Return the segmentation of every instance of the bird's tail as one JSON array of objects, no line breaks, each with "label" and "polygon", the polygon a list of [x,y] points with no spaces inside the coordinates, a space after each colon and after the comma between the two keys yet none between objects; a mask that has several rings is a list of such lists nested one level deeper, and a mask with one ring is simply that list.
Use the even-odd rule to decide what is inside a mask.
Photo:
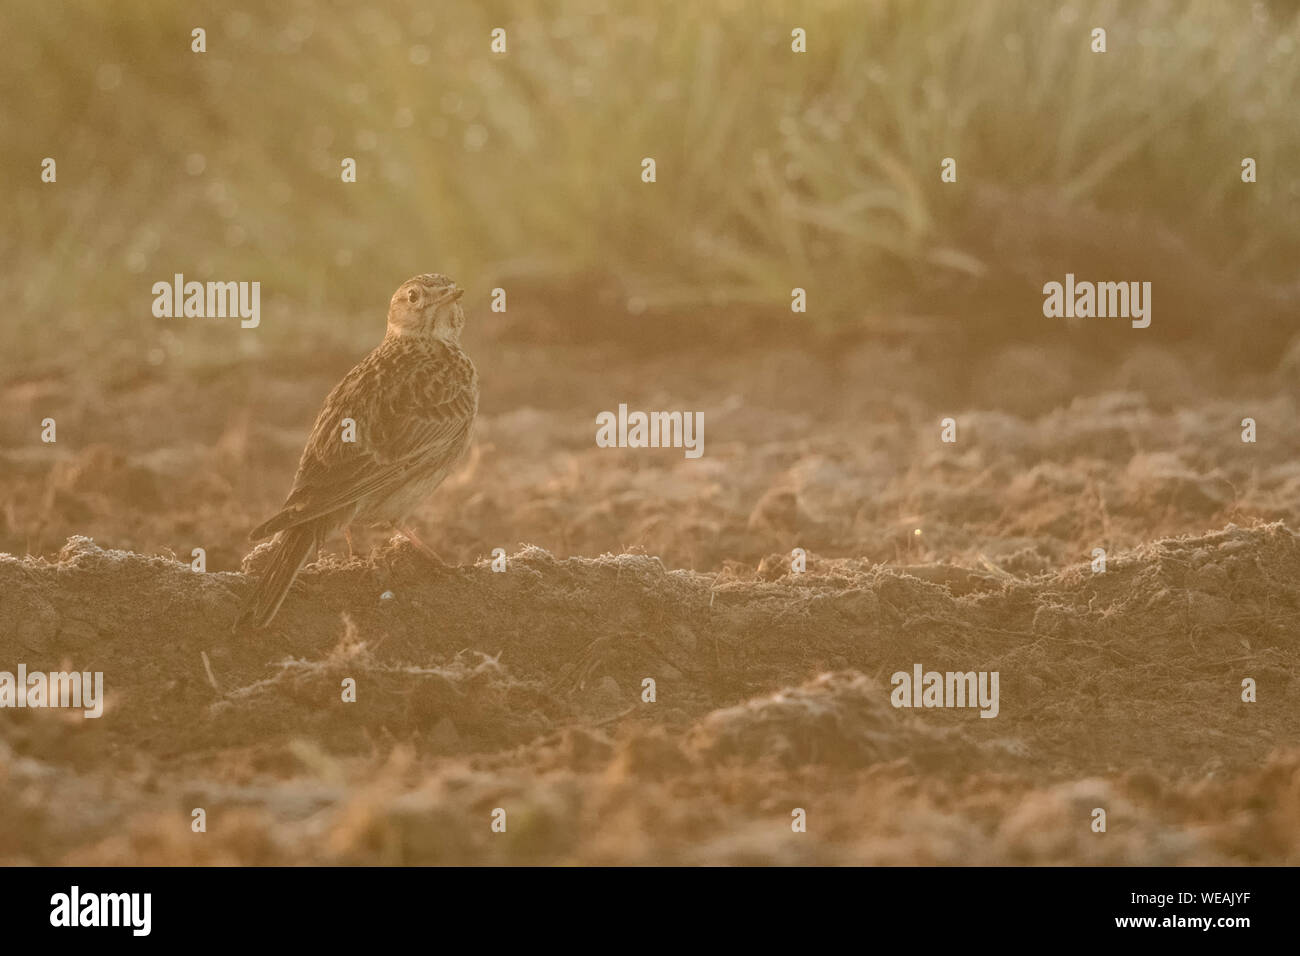
[{"label": "bird's tail", "polygon": [[257,628],[265,628],[274,617],[281,605],[306,556],[316,543],[317,531],[310,523],[281,531],[272,543],[273,553],[242,614],[235,626],[236,631],[250,625]]}]

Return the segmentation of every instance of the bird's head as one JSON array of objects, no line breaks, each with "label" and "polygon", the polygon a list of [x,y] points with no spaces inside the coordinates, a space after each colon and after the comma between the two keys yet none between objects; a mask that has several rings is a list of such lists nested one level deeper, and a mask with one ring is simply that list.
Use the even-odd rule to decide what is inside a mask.
[{"label": "bird's head", "polygon": [[440,274],[422,274],[409,279],[398,288],[391,299],[387,322],[389,335],[432,336],[457,344],[465,322],[465,316],[459,301],[464,292],[452,279]]}]

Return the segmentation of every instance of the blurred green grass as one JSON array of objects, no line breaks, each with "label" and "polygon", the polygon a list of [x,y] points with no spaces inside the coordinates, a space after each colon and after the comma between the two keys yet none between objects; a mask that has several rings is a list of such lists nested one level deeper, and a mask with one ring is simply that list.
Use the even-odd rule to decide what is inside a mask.
[{"label": "blurred green grass", "polygon": [[[653,309],[729,306],[786,309],[793,285],[817,290],[809,319],[833,327],[965,287],[1003,269],[972,204],[979,189],[1042,190],[1056,202],[1141,214],[1170,228],[1207,258],[1254,282],[1294,282],[1300,222],[1300,24],[1294,2],[1244,4],[1205,0],[1047,4],[1035,0],[892,2],[547,2],[186,4],[123,0],[8,4],[0,47],[0,159],[7,209],[0,245],[5,360],[18,369],[107,342],[120,353],[147,354],[170,330],[150,314],[152,283],[179,271],[194,279],[261,280],[264,324],[256,348],[335,337],[371,343],[377,330],[339,317],[378,313],[399,280],[430,268],[453,274],[481,297],[508,277],[548,280],[607,273]],[[213,348],[250,347],[235,325],[202,336]],[[1246,154],[1259,160],[1260,182],[1243,188],[1238,165]],[[959,185],[940,184],[939,160],[958,158]],[[489,30],[507,27],[509,54],[489,53]],[[1089,52],[1091,27],[1108,28],[1109,53]],[[58,184],[39,183],[42,157],[58,159]],[[359,183],[340,183],[340,159],[357,158]],[[807,29],[809,53],[790,53],[790,29]],[[190,29],[207,28],[207,54],[190,53]],[[640,183],[641,157],[657,159],[658,183]]]}]

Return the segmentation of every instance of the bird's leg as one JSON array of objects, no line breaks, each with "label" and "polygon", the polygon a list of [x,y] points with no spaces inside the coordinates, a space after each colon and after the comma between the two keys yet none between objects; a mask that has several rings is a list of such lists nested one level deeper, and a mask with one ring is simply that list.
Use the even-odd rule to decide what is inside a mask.
[{"label": "bird's leg", "polygon": [[424,555],[439,564],[445,566],[447,563],[435,552],[430,548],[416,535],[412,529],[406,526],[401,526],[399,529],[403,536],[407,538],[414,547]]},{"label": "bird's leg", "polygon": [[348,556],[350,562],[354,557],[353,544],[350,524],[346,524],[343,529],[344,534],[348,549]]}]

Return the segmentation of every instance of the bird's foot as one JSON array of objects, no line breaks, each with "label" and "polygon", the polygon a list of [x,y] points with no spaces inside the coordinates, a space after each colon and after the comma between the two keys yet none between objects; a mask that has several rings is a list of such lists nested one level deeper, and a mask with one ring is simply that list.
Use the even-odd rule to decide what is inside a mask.
[{"label": "bird's foot", "polygon": [[400,532],[413,546],[418,551],[432,562],[440,566],[446,567],[447,563],[434,551],[424,543],[414,531],[407,527],[400,527]]}]

